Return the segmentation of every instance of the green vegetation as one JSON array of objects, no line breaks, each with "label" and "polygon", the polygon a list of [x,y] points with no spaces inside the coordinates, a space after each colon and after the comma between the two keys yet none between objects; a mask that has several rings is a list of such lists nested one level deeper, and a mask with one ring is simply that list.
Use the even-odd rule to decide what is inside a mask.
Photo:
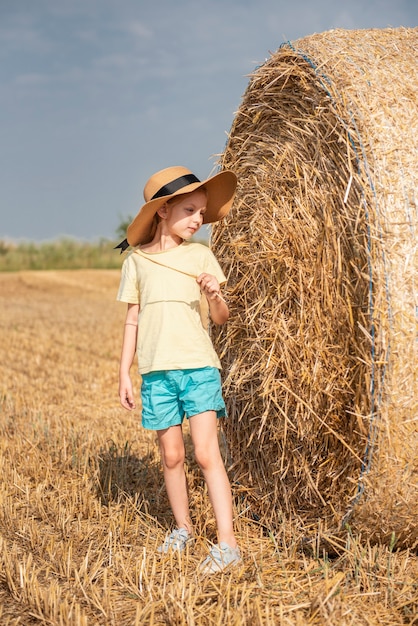
[{"label": "green vegetation", "polygon": [[82,242],[66,238],[61,240],[41,243],[28,242],[18,243],[6,243],[0,240],[0,271],[38,270],[65,269],[113,269],[120,268],[121,262],[119,251],[113,248],[119,242],[102,239],[97,242]]},{"label": "green vegetation", "polygon": [[[115,240],[104,239],[94,242],[84,242],[68,238],[42,243],[30,242],[10,243],[0,240],[0,272],[28,270],[47,270],[86,269],[119,269],[123,259],[120,255],[120,251],[114,249],[117,244],[125,238],[126,229],[130,222],[131,218],[121,223],[116,232]],[[192,239],[204,244],[208,242],[204,231],[199,237]]]}]

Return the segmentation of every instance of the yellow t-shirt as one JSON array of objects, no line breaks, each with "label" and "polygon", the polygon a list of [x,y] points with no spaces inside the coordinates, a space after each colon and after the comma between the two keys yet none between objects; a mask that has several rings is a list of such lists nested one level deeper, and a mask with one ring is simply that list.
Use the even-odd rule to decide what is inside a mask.
[{"label": "yellow t-shirt", "polygon": [[220,369],[221,365],[208,333],[202,325],[200,305],[201,292],[195,278],[203,272],[215,275],[220,284],[227,282],[224,274],[211,250],[205,245],[192,242],[183,242],[182,244],[169,250],[157,253],[146,253],[138,249],[131,251],[123,263],[117,300],[128,303],[139,304],[137,350],[139,374],[144,374],[152,371],[199,368],[209,366]]}]

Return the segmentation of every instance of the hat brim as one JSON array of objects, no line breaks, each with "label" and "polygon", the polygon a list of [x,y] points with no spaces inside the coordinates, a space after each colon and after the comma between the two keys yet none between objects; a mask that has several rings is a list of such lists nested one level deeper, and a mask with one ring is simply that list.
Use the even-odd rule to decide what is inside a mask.
[{"label": "hat brim", "polygon": [[207,191],[207,204],[205,213],[203,223],[213,223],[218,221],[227,215],[231,208],[233,202],[237,184],[237,177],[231,170],[225,170],[218,173],[204,181],[194,182],[187,185],[179,189],[175,193],[150,200],[143,205],[127,229],[127,237],[128,243],[132,246],[142,245],[151,241],[154,235],[153,229],[154,217],[159,208],[163,206],[167,201],[176,196],[192,192],[204,186]]}]

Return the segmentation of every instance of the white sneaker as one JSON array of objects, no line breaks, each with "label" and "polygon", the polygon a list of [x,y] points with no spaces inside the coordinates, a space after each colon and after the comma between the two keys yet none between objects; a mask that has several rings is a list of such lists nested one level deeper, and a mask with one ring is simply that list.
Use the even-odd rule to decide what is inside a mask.
[{"label": "white sneaker", "polygon": [[230,567],[238,564],[242,561],[239,548],[231,548],[226,542],[220,542],[220,545],[215,544],[211,549],[209,554],[201,564],[199,568],[200,573],[205,574],[209,574],[221,572]]},{"label": "white sneaker", "polygon": [[163,544],[157,548],[157,552],[161,554],[165,554],[172,550],[177,550],[181,552],[185,549],[187,543],[193,541],[193,537],[188,533],[187,529],[183,528],[175,529],[168,535],[167,535]]}]

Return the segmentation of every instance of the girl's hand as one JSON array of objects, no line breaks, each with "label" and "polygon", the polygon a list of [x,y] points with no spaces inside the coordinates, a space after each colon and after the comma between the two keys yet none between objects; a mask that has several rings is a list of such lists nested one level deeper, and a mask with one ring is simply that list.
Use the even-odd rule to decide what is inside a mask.
[{"label": "girl's hand", "polygon": [[206,296],[210,300],[215,300],[220,294],[220,286],[218,281],[214,275],[203,273],[198,276],[196,280],[199,285],[201,290]]},{"label": "girl's hand", "polygon": [[216,277],[210,274],[202,273],[196,279],[202,292],[206,296],[209,306],[210,316],[213,322],[220,325],[224,324],[227,320],[229,316],[229,310],[227,305],[220,292],[220,286]]},{"label": "girl's hand", "polygon": [[134,359],[137,339],[137,328],[138,322],[139,304],[133,304],[129,303],[127,307],[121,356],[119,370],[119,397],[121,405],[128,410],[132,410],[136,407],[134,398],[132,384],[129,372]]},{"label": "girl's hand", "polygon": [[119,396],[121,405],[126,409],[130,411],[136,408],[136,404],[134,398],[131,380],[128,375],[125,379],[121,379],[119,387]]}]

